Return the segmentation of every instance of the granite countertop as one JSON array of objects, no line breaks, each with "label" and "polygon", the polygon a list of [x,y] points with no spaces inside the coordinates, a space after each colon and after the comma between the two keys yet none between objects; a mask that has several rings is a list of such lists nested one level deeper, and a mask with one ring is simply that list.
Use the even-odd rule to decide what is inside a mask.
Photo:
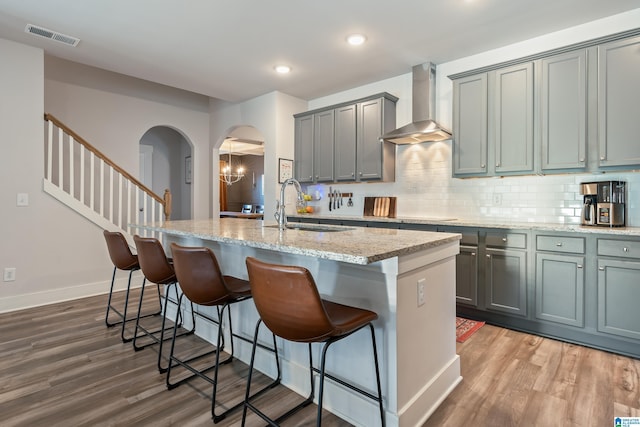
[{"label": "granite countertop", "polygon": [[418,224],[442,226],[453,226],[477,228],[492,228],[501,229],[543,231],[588,233],[595,234],[602,234],[626,236],[640,236],[640,227],[612,227],[584,226],[577,224],[543,223],[533,222],[519,222],[502,219],[493,219],[489,220],[479,219],[432,218],[422,217],[401,217],[393,218],[366,216],[355,216],[317,215],[309,214],[307,215],[289,215],[290,218],[312,218],[343,221],[364,221],[368,222]]},{"label": "granite countertop", "polygon": [[161,232],[168,235],[199,238],[201,239],[314,257],[355,264],[365,265],[388,258],[409,254],[460,240],[461,234],[407,230],[321,225],[327,229],[337,229],[341,231],[313,231],[294,229],[278,230],[276,221],[267,221],[230,218],[199,220],[184,220],[137,224],[132,224],[132,228]]}]

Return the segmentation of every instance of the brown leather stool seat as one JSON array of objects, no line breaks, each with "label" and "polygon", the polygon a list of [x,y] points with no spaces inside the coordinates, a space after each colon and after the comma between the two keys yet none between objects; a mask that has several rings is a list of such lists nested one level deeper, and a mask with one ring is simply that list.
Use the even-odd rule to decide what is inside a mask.
[{"label": "brown leather stool seat", "polygon": [[[130,342],[134,337],[125,337],[125,329],[126,323],[135,320],[137,315],[128,318],[128,308],[132,274],[140,269],[139,261],[137,256],[131,252],[129,245],[122,233],[118,232],[111,232],[106,230],[103,232],[110,258],[114,266],[108,300],[107,308],[105,318],[105,324],[110,327],[121,324],[121,338],[122,342]],[[116,270],[129,271],[123,310],[121,311],[112,304],[112,298],[116,274]],[[159,311],[145,315],[142,317],[157,315],[161,314],[160,292],[158,288]],[[121,319],[112,323],[109,319],[111,310]],[[146,280],[143,279],[142,287],[144,287]]]},{"label": "brown leather stool seat", "polygon": [[[157,365],[160,372],[164,372],[168,369],[162,366],[163,343],[171,338],[168,333],[165,337],[165,332],[171,329],[175,331],[182,326],[182,313],[177,288],[177,280],[172,261],[167,257],[160,241],[155,238],[136,235],[134,237],[141,269],[147,281],[160,285],[166,285],[163,308],[162,321],[160,328],[153,329],[141,323],[141,316],[136,317],[135,333],[133,339],[133,347],[137,351],[154,344],[159,344]],[[176,304],[176,322],[168,328],[166,321],[168,303]],[[192,328],[181,332],[179,336],[191,334],[195,332],[195,316],[192,305],[191,309],[192,317]],[[151,340],[139,346],[138,340],[143,337],[147,337]],[[138,314],[142,307],[144,292],[144,286],[140,297]],[[169,294],[173,288],[175,300],[170,299]]]},{"label": "brown leather stool seat", "polygon": [[[378,402],[382,426],[386,426],[383,405],[375,336],[372,322],[378,318],[378,314],[369,310],[339,304],[321,299],[315,282],[309,271],[304,267],[269,264],[247,256],[246,263],[254,303],[261,318],[256,324],[254,342],[257,337],[261,323],[265,324],[275,335],[289,341],[308,343],[309,351],[311,392],[306,400],[275,420],[270,419],[250,402],[249,397],[256,348],[254,344],[251,358],[242,423],[245,424],[247,409],[251,409],[270,425],[274,425],[303,407],[313,402],[314,394],[313,372],[319,372],[320,376],[318,401],[317,426],[321,426],[324,378],[327,377]],[[377,396],[335,377],[325,372],[326,353],[329,346],[333,343],[347,337],[365,327],[369,328],[372,339],[377,386]],[[320,371],[313,367],[311,343],[324,343],[322,354]],[[279,370],[279,362],[276,350],[276,361]]]},{"label": "brown leather stool seat", "polygon": [[[217,342],[214,350],[193,356],[188,359],[180,359],[175,354],[175,331],[171,346],[166,381],[169,390],[197,376],[209,382],[213,387],[211,413],[214,423],[223,419],[232,411],[241,407],[245,401],[241,400],[233,405],[225,404],[225,410],[219,414],[215,414],[218,383],[218,366],[234,361],[234,351],[233,340],[234,336],[231,319],[231,305],[251,298],[250,286],[248,281],[228,275],[223,275],[214,253],[207,247],[185,247],[172,243],[171,247],[175,270],[182,293],[178,298],[179,305],[184,295],[194,305],[217,307],[217,320],[199,311],[198,316],[218,325]],[[220,354],[224,349],[224,336],[223,323],[225,311],[227,311],[231,352],[224,360],[220,360]],[[172,369],[178,365],[190,371],[193,374],[175,383],[171,382]],[[215,353],[215,360],[214,364],[203,369],[196,369],[191,362]],[[254,396],[279,383],[279,376],[275,381],[258,392]],[[213,369],[213,378],[205,373]],[[238,339],[242,337],[235,335]]]}]

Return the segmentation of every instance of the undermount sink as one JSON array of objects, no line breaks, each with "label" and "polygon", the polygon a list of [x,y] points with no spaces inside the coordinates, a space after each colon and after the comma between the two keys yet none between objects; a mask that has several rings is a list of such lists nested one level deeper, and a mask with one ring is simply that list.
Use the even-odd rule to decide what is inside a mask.
[{"label": "undermount sink", "polygon": [[[291,223],[286,225],[286,229],[306,231],[325,232],[338,232],[351,230],[354,228],[337,226],[332,226],[317,224],[313,224]],[[277,228],[280,226],[276,224],[277,225],[266,225],[263,227],[270,228]]]}]

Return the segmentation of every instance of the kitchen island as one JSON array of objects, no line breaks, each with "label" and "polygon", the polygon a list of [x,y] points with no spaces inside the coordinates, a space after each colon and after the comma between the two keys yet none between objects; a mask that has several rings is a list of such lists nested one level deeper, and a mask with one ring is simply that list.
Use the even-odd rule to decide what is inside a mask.
[{"label": "kitchen island", "polygon": [[[455,352],[455,258],[459,251],[460,234],[327,226],[279,230],[274,222],[224,219],[172,221],[135,226],[140,234],[161,232],[168,251],[170,242],[186,245],[210,247],[216,254],[224,274],[247,278],[245,258],[251,256],[269,262],[303,266],[310,270],[321,294],[326,299],[375,311],[380,316],[375,325],[387,426],[420,426],[461,380],[459,358]],[[334,375],[348,379],[369,390],[375,390],[375,377],[368,333],[360,331],[349,339],[335,344],[328,356],[326,369]],[[379,424],[375,403],[329,380],[325,388],[324,407],[352,424],[367,427]],[[308,393],[305,345],[278,341],[283,367],[283,384],[302,395]],[[251,300],[233,307],[234,332],[250,338],[258,317]],[[257,354],[256,367],[269,375],[276,376],[272,354],[265,352]],[[251,345],[236,339],[236,356],[248,363]],[[215,327],[204,329],[199,325],[199,335],[214,342]],[[264,327],[259,340],[269,344],[270,336]],[[319,360],[319,346],[314,346],[314,360]]]}]

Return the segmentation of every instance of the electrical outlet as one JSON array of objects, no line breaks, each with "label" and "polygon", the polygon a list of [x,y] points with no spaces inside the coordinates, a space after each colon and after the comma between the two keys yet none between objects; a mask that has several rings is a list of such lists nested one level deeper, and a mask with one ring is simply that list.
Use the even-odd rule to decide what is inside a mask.
[{"label": "electrical outlet", "polygon": [[417,281],[417,303],[418,307],[424,305],[425,303],[425,289],[426,279],[423,278]]},{"label": "electrical outlet", "polygon": [[502,194],[500,193],[494,193],[493,196],[493,204],[497,206],[502,204]]},{"label": "electrical outlet", "polygon": [[29,205],[29,197],[28,193],[18,193],[16,199],[16,205],[19,207],[25,207]]},{"label": "electrical outlet", "polygon": [[4,270],[4,274],[3,279],[5,282],[14,281],[16,280],[16,268],[5,268]]}]

